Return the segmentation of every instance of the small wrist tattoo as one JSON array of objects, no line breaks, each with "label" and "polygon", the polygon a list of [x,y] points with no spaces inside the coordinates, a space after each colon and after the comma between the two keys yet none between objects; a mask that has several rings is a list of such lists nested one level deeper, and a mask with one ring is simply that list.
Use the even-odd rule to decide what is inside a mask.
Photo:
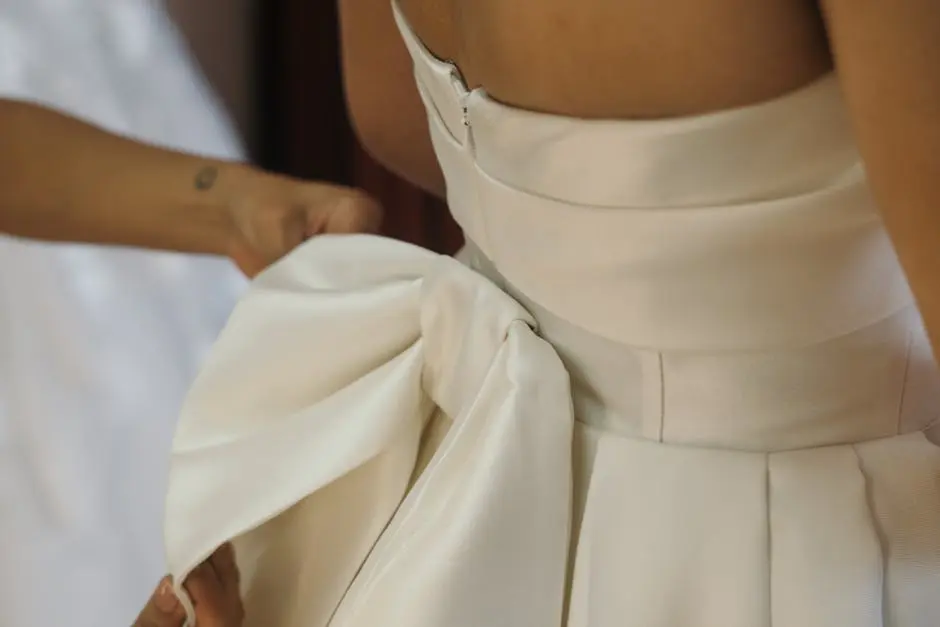
[{"label": "small wrist tattoo", "polygon": [[194,180],[195,187],[197,190],[204,191],[211,189],[214,185],[218,177],[218,169],[213,166],[206,166],[197,173]]}]

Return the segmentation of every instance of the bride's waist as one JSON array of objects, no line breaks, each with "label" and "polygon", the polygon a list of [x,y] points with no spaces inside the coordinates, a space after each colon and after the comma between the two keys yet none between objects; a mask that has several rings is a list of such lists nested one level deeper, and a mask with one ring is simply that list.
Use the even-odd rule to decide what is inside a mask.
[{"label": "bride's waist", "polygon": [[765,350],[817,344],[866,328],[909,307],[913,301],[890,241],[878,217],[862,175],[854,171],[806,195],[721,207],[665,208],[591,208],[527,194],[487,179],[450,194],[451,208],[483,260],[478,269],[492,277],[497,274],[529,300],[592,333],[623,344],[663,350]]},{"label": "bride's waist", "polygon": [[[652,341],[635,343],[602,335],[532,299],[501,275],[487,258],[471,244],[466,253],[469,263],[521,302],[538,321],[540,334],[554,345],[570,372],[577,420],[627,436],[693,445],[748,450],[784,450],[863,441],[921,429],[934,420],[940,403],[940,380],[914,305],[905,305],[873,321],[818,341],[749,347],[661,346]],[[668,312],[669,317],[687,317],[692,326],[700,310]],[[604,298],[583,303],[583,307],[604,307]],[[577,300],[581,291],[572,285],[568,296]],[[743,322],[759,329],[760,318]]]}]

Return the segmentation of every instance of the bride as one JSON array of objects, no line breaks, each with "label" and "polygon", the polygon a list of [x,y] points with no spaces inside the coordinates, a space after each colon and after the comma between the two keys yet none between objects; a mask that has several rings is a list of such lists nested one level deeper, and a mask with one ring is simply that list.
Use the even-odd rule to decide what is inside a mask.
[{"label": "bride", "polygon": [[280,627],[406,625],[410,627],[623,627],[926,627],[940,625],[940,453],[930,438],[940,387],[926,331],[940,339],[940,11],[933,0],[794,0],[683,2],[435,0],[340,0],[350,114],[363,141],[389,168],[446,197],[469,242],[464,265],[402,244],[365,236],[315,238],[261,276],[236,311],[185,406],[174,446],[165,533],[169,564],[179,602],[164,624],[177,625],[217,609],[198,579],[231,541],[241,579],[227,622]]}]

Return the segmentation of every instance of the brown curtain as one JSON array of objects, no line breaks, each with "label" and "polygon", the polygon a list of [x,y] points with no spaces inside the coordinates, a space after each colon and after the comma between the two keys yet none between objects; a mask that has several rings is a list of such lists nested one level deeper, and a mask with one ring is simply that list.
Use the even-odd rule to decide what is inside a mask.
[{"label": "brown curtain", "polygon": [[338,30],[335,2],[303,0],[263,0],[259,5],[257,74],[258,80],[255,150],[257,162],[270,169],[295,176],[325,180],[362,187],[380,199],[386,209],[385,234],[444,253],[454,253],[462,242],[461,235],[442,203],[393,175],[372,160],[356,142],[346,115],[340,70]]}]

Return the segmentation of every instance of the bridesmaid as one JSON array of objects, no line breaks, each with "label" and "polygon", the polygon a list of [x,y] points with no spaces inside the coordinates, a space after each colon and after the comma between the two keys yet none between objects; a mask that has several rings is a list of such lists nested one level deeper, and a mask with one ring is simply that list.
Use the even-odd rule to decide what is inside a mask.
[{"label": "bridesmaid", "polygon": [[0,234],[33,239],[119,245],[228,256],[251,277],[309,237],[317,234],[373,231],[378,228],[381,213],[376,203],[360,191],[318,182],[306,182],[266,173],[245,164],[212,160],[142,144],[109,133],[52,110],[29,103],[0,99]]}]

